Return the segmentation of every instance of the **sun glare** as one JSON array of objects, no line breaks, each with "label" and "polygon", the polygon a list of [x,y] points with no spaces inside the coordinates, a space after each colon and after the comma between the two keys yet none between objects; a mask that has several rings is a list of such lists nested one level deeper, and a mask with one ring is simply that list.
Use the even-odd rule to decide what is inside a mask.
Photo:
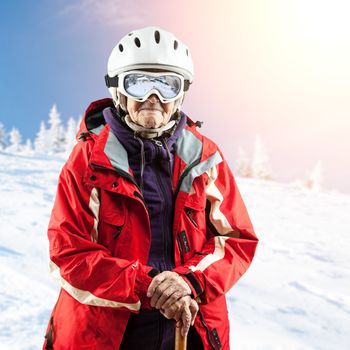
[{"label": "sun glare", "polygon": [[306,39],[311,39],[316,41],[335,45],[344,44],[349,45],[349,39],[346,43],[343,41],[350,38],[350,26],[349,22],[350,6],[350,1],[344,0],[300,0],[298,1],[290,1],[287,6],[291,11],[291,17],[301,22],[295,24],[302,32]]}]

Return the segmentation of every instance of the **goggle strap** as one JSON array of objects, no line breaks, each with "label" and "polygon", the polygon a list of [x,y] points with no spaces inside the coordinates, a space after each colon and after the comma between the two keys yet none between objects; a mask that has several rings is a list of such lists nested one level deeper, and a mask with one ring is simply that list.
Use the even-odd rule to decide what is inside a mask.
[{"label": "goggle strap", "polygon": [[188,80],[184,80],[184,92],[189,90],[189,89],[191,82]]},{"label": "goggle strap", "polygon": [[112,77],[107,76],[109,75],[105,75],[105,81],[106,85],[108,88],[112,87],[116,87],[117,89],[118,85],[118,76]]}]

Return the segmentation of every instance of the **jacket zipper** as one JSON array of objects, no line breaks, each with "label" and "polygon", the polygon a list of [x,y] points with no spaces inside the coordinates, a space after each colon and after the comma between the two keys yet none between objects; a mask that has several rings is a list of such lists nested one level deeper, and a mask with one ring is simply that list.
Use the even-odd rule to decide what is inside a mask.
[{"label": "jacket zipper", "polygon": [[177,241],[180,253],[180,256],[181,264],[184,264],[184,255],[182,247],[181,240],[179,235],[177,235]]},{"label": "jacket zipper", "polygon": [[198,228],[198,225],[194,219],[192,215],[193,214],[193,210],[190,208],[186,208],[185,210],[188,217],[194,226]]},{"label": "jacket zipper", "polygon": [[[157,181],[163,195],[164,201],[164,208],[165,214],[163,217],[163,224],[164,230],[163,232],[164,256],[163,256],[165,264],[169,263],[172,264],[170,259],[168,255],[168,237],[171,237],[170,233],[168,230],[169,207],[166,200],[167,196],[166,190],[163,183],[162,178],[157,170],[156,175]],[[159,338],[158,343],[156,348],[157,350],[161,349],[162,340],[165,326],[163,317],[160,317],[159,322]],[[163,146],[162,142],[158,140],[151,140],[153,141],[156,153],[156,156],[160,155],[161,150]]]},{"label": "jacket zipper", "polygon": [[213,349],[216,349],[215,345],[213,343],[211,338],[209,329],[200,310],[198,312],[199,316],[200,314],[200,319],[202,324],[205,328],[206,329],[207,337],[209,341],[209,342]]},{"label": "jacket zipper", "polygon": [[[171,264],[171,259],[168,259],[168,242],[167,237],[171,237],[170,233],[168,231],[168,226],[169,210],[166,198],[167,198],[167,194],[162,181],[161,176],[160,176],[158,171],[157,170],[156,175],[157,181],[161,190],[164,200],[165,198],[164,205],[165,214],[163,217],[163,225],[165,230],[163,232],[164,248],[164,252],[165,254],[164,258],[166,258],[164,262],[170,262]],[[163,146],[162,142],[158,140],[154,140],[156,155],[159,155],[160,151],[160,150]]]}]

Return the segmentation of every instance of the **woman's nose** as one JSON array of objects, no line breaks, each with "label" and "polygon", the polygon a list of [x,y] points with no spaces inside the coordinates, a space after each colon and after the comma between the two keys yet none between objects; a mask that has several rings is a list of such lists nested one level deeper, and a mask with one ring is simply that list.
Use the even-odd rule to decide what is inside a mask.
[{"label": "woman's nose", "polygon": [[159,99],[157,95],[156,94],[152,94],[146,99],[149,101],[154,104],[155,103],[159,102]]}]

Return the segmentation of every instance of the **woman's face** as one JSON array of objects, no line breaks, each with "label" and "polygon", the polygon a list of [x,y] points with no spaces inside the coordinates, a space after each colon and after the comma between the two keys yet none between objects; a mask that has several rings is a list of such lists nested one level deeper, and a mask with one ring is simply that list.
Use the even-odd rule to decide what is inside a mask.
[{"label": "woman's face", "polygon": [[127,110],[129,115],[131,119],[134,123],[150,129],[154,128],[158,128],[167,124],[172,114],[175,102],[163,103],[159,100],[156,94],[152,94],[143,102],[139,102],[134,100],[130,98],[127,98]]}]

